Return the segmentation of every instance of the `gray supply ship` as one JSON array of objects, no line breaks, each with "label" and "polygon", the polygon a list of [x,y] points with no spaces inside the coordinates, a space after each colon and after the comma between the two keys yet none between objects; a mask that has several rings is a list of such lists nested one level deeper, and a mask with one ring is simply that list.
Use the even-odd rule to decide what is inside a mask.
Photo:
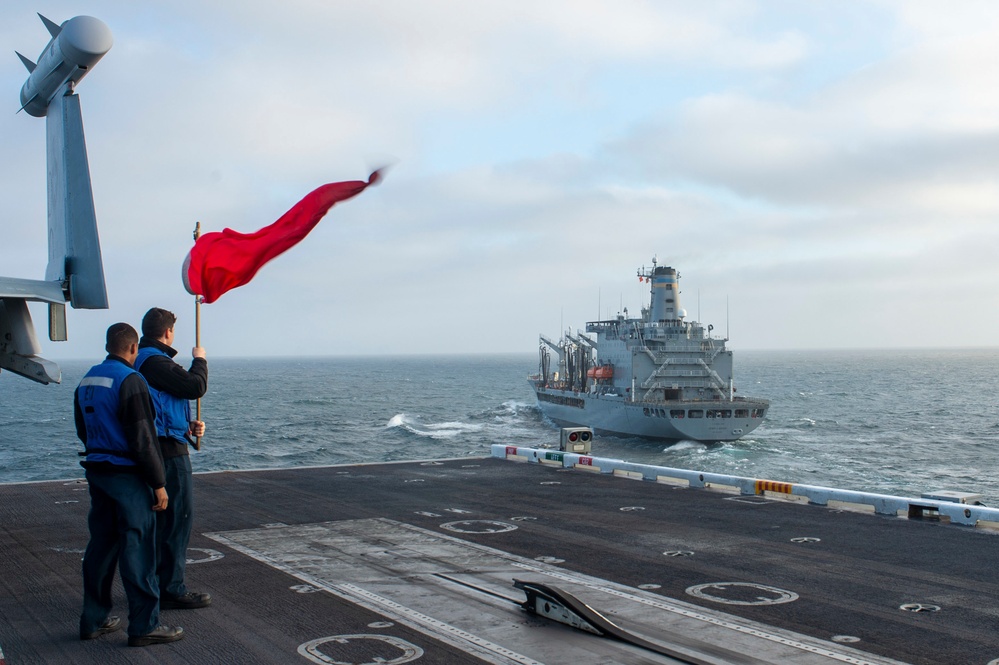
[{"label": "gray supply ship", "polygon": [[586,335],[566,333],[557,343],[541,334],[539,373],[527,377],[536,394],[539,408],[546,417],[560,425],[590,427],[602,433],[667,440],[686,440],[713,442],[737,440],[762,424],[770,402],[764,399],[737,396],[733,380],[733,353],[724,347],[728,339],[711,337],[713,327],[686,320],[686,312],[679,305],[679,273],[672,267],[658,266],[655,258],[651,269],[639,269],[638,277],[650,285],[650,307],[642,309],[641,318],[628,318],[627,308],[613,320],[588,322],[585,333],[596,334],[596,341]]}]

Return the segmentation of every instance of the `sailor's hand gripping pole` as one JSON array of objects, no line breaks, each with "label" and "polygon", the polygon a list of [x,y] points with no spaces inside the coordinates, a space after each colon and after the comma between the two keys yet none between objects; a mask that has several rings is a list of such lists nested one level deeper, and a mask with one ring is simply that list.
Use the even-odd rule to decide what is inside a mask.
[{"label": "sailor's hand gripping pole", "polygon": [[[200,307],[202,299],[202,295],[195,295],[195,315],[196,331],[195,346],[200,347]],[[201,398],[196,399],[196,419],[201,422]],[[193,238],[196,244],[200,236],[200,222],[197,222],[193,234]],[[201,446],[201,435],[194,438],[193,447],[200,452]]]}]

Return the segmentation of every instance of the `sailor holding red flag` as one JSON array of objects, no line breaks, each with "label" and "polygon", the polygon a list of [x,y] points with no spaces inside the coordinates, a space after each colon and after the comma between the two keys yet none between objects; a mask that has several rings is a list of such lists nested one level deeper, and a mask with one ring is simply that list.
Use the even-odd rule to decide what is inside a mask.
[{"label": "sailor holding red flag", "polygon": [[[182,276],[185,288],[196,297],[196,340],[191,368],[186,370],[171,359],[177,353],[172,347],[176,315],[154,306],[143,319],[143,337],[135,367],[147,378],[156,405],[157,429],[167,474],[167,489],[170,499],[168,512],[157,520],[157,545],[159,552],[160,604],[163,609],[195,609],[209,606],[212,598],[208,593],[189,591],[184,581],[186,552],[193,524],[193,477],[187,446],[189,442],[198,451],[205,426],[201,418],[200,399],[207,391],[207,361],[200,343],[200,303],[213,303],[226,292],[249,282],[264,264],[299,243],[319,222],[333,205],[357,195],[380,180],[380,171],[375,170],[366,181],[350,181],[325,184],[312,191],[275,222],[253,233],[245,234],[230,229],[201,235],[199,226],[195,233],[195,244],[185,259]],[[192,398],[198,400],[197,417],[191,418],[189,402]]]}]

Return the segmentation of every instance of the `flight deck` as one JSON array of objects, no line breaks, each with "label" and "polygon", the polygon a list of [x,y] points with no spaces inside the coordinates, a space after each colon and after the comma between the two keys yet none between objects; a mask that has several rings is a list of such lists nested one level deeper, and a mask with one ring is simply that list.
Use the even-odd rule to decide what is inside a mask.
[{"label": "flight deck", "polygon": [[[188,587],[213,594],[213,606],[196,611],[164,610],[161,621],[186,628],[183,641],[139,649],[127,647],[123,631],[82,643],[76,634],[81,601],[80,562],[87,540],[88,487],[80,480],[0,485],[0,663],[407,663],[741,663],[986,665],[999,662],[999,541],[994,529],[965,527],[922,514],[915,520],[715,488],[698,488],[550,464],[527,464],[515,452],[501,457],[195,474],[196,528],[189,551]],[[638,641],[639,645],[544,612],[546,600],[527,611],[524,585],[553,589]],[[116,581],[115,613],[126,615],[124,594]],[[552,600],[551,614],[572,612]]]}]

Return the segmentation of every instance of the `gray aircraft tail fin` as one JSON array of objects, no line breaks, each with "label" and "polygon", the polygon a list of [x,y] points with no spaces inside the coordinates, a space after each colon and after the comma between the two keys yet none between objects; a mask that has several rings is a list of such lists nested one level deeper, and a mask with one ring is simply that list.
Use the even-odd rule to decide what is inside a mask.
[{"label": "gray aircraft tail fin", "polygon": [[73,308],[92,309],[107,309],[108,303],[97,223],[92,191],[79,96],[73,94],[56,97],[50,104],[46,120],[47,129],[49,257],[45,280],[60,282],[68,292],[68,299]]},{"label": "gray aircraft tail fin", "polygon": [[[48,303],[49,337],[54,342],[67,340],[65,303],[69,302],[74,308],[107,309],[108,303],[79,96],[74,93],[75,86],[111,46],[110,32],[104,24],[91,17],[77,17],[67,22],[68,30],[39,14],[52,38],[36,63],[17,52],[29,75],[21,94],[22,110],[28,107],[28,114],[46,119],[48,263],[44,280],[0,277],[0,367],[42,383],[61,382],[59,365],[38,356],[41,351],[27,303],[31,301]],[[77,58],[67,66],[64,58],[45,57],[52,53],[75,53]]]}]

